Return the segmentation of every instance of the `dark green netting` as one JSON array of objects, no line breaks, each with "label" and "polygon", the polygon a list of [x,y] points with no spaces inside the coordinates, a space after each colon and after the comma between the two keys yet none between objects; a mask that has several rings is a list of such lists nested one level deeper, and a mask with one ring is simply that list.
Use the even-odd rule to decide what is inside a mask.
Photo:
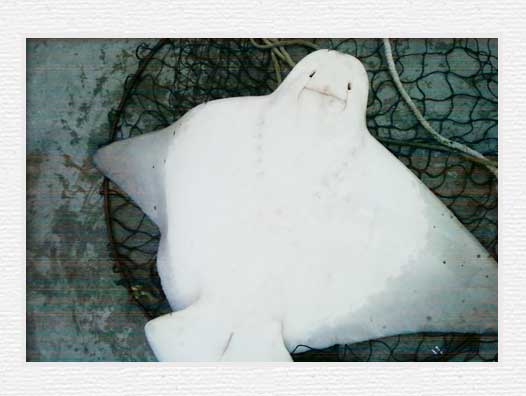
[{"label": "dark green netting", "polygon": [[[205,40],[165,39],[152,46],[144,44],[137,48],[138,70],[126,79],[120,105],[110,113],[111,140],[118,140],[160,129],[174,122],[188,110],[203,102],[226,97],[269,94],[277,85],[277,76],[270,49],[255,47],[250,40],[238,39]],[[433,190],[490,252],[497,259],[497,180],[487,169],[439,144],[425,131],[398,92],[389,73],[381,39],[315,39],[310,41],[322,48],[332,48],[355,56],[363,62],[369,74],[368,126],[371,133],[413,171],[429,188]],[[497,159],[497,39],[400,39],[392,41],[394,59],[404,87],[430,124],[443,136],[465,144],[492,159]],[[111,182],[105,179],[104,186],[106,215],[110,237],[116,260],[115,270],[122,274],[122,282],[149,319],[170,311],[161,288],[155,265],[155,259],[159,238],[159,231],[134,203]],[[434,333],[396,336],[349,345],[338,345],[321,351],[298,345],[293,357],[298,361],[382,361],[497,360],[497,336]],[[285,48],[296,62],[314,49],[295,43]],[[290,69],[286,62],[280,62],[280,76],[284,78]]]}]

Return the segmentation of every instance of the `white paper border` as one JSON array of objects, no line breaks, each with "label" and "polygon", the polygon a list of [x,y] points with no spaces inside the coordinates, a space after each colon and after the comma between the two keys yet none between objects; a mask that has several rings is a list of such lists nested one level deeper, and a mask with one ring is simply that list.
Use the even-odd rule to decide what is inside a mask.
[{"label": "white paper border", "polygon": [[[524,292],[526,273],[523,269],[526,237],[525,210],[526,132],[522,118],[525,99],[525,79],[526,29],[524,24],[525,6],[519,1],[377,1],[352,4],[348,1],[220,1],[200,0],[127,2],[123,1],[19,1],[5,0],[0,3],[0,86],[2,123],[0,129],[1,164],[0,187],[0,240],[2,275],[0,279],[0,367],[0,394],[7,395],[240,395],[337,395],[355,392],[365,395],[431,394],[436,395],[521,394],[526,387],[524,344],[526,308]],[[293,365],[259,364],[187,365],[144,363],[25,363],[25,37],[185,37],[499,37],[500,88],[499,113],[500,176],[499,185],[499,284],[500,290],[499,363],[488,364],[430,363],[353,363],[337,364],[297,363]]]}]

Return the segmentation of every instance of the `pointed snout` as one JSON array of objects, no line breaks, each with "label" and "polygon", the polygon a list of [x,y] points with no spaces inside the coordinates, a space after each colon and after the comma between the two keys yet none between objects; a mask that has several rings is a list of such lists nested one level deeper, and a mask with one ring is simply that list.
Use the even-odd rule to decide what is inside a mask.
[{"label": "pointed snout", "polygon": [[368,88],[368,78],[366,70],[360,60],[351,55],[332,50],[317,50],[306,56],[295,66],[273,95],[284,98],[289,97],[303,108],[309,107],[309,111],[314,111],[346,114],[363,128],[365,128],[365,117],[367,105]]}]

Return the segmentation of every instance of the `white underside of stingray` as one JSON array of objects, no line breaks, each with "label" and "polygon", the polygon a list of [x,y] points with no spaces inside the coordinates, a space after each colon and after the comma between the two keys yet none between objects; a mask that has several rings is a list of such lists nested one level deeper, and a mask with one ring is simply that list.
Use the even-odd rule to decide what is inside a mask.
[{"label": "white underside of stingray", "polygon": [[299,343],[320,349],[337,343],[351,343],[385,336],[424,331],[472,332],[497,332],[497,265],[487,252],[432,192],[367,131],[365,117],[368,88],[367,72],[356,58],[333,51],[321,50],[306,56],[273,94],[259,97],[241,97],[213,101],[196,107],[167,129],[108,145],[96,153],[95,162],[99,169],[129,194],[160,229],[162,235],[157,260],[162,286],[174,312],[151,321],[146,325],[146,336],[157,358],[162,361],[291,361],[290,353]]}]

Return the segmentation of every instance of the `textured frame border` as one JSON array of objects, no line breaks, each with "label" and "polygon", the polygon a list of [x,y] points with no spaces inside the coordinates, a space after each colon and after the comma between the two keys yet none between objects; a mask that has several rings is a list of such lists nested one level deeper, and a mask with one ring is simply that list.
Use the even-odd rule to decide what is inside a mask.
[{"label": "textured frame border", "polygon": [[[203,0],[198,3],[189,0],[137,3],[135,7],[124,1],[68,1],[8,0],[0,3],[0,76],[0,94],[3,100],[0,166],[3,172],[0,182],[1,248],[4,275],[0,279],[0,313],[2,320],[0,343],[2,395],[86,395],[94,393],[120,395],[224,394],[237,395],[323,395],[356,392],[379,395],[424,394],[520,394],[526,386],[524,354],[526,347],[518,341],[526,329],[526,300],[522,291],[526,273],[520,260],[526,251],[525,190],[526,141],[520,139],[525,122],[521,120],[521,104],[525,95],[526,33],[522,18],[526,8],[520,1],[504,0],[497,3],[487,0],[456,2],[449,0],[414,3],[381,1],[351,5],[343,0],[324,2],[276,1],[221,1]],[[276,364],[183,365],[144,363],[25,363],[25,37],[245,37],[249,36],[292,37],[314,36],[324,37],[499,37],[500,90],[499,111],[500,121],[499,238],[499,304],[499,363],[440,363],[426,364],[418,363]]]}]

